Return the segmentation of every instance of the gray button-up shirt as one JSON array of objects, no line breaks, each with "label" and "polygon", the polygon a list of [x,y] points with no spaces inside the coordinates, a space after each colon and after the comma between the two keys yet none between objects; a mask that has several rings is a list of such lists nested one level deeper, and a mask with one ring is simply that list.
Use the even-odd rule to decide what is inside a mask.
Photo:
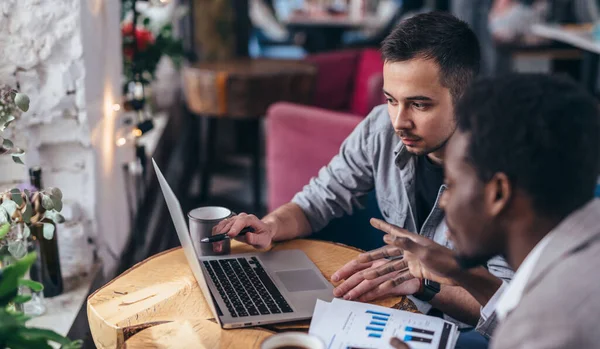
[{"label": "gray button-up shirt", "polygon": [[[408,152],[393,130],[385,104],[377,107],[360,123],[343,143],[339,152],[319,173],[291,200],[302,208],[310,223],[313,231],[321,230],[334,218],[353,214],[354,210],[365,207],[368,193],[375,189],[378,205],[386,221],[390,223],[429,238],[444,246],[453,247],[446,237],[447,228],[444,219],[444,213],[438,205],[439,199],[446,186],[441,186],[434,206],[419,232],[416,231],[415,181],[416,159],[414,155]],[[488,269],[496,276],[507,281],[512,278],[513,272],[502,258],[498,257],[488,261]],[[411,296],[411,300],[415,303],[421,312],[426,313],[431,308],[430,304],[419,300]],[[487,328],[494,328],[488,324]]]}]

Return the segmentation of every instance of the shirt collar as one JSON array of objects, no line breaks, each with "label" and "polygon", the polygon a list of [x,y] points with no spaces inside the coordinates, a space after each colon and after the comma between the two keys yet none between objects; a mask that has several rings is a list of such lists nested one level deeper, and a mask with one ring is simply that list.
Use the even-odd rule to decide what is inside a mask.
[{"label": "shirt collar", "polygon": [[413,156],[407,149],[405,145],[400,140],[393,151],[395,158],[395,162],[399,168],[404,168],[408,162]]},{"label": "shirt collar", "polygon": [[498,318],[501,322],[511,311],[515,309],[521,300],[526,286],[533,272],[535,267],[541,256],[544,249],[548,244],[552,237],[556,233],[555,229],[548,234],[532,249],[516,272],[512,280],[508,285],[508,287],[502,294],[498,300],[495,311]]}]

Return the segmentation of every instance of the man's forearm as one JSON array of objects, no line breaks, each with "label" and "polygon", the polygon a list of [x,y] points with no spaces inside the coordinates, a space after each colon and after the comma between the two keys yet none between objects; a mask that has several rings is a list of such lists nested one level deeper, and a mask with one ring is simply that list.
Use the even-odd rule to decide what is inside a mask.
[{"label": "man's forearm", "polygon": [[502,280],[493,275],[485,267],[481,267],[469,270],[461,275],[462,276],[456,278],[456,282],[474,297],[481,306],[485,306],[500,287],[502,284]]},{"label": "man's forearm", "polygon": [[480,305],[476,299],[471,294],[461,287],[453,286],[447,286],[443,285],[440,292],[430,301],[430,304],[444,313],[462,322],[475,326],[480,318]]},{"label": "man's forearm", "polygon": [[291,203],[287,203],[266,216],[262,219],[271,229],[274,232],[273,241],[279,241],[290,240],[296,238],[308,236],[312,233],[312,228],[306,216],[301,208],[297,204]]},{"label": "man's forearm", "polygon": [[475,269],[469,270],[455,280],[463,287],[451,286],[443,286],[439,294],[434,297],[430,303],[435,307],[447,314],[465,323],[475,325],[480,317],[480,307],[485,306],[502,284],[502,280],[496,277],[484,268],[483,267]]}]

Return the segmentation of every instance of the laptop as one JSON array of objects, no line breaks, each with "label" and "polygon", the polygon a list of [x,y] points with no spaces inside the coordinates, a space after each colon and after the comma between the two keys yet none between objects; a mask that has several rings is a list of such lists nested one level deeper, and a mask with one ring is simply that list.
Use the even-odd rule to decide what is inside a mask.
[{"label": "laptop", "polygon": [[333,299],[333,287],[316,266],[301,250],[291,250],[216,256],[197,256],[190,237],[185,218],[179,202],[153,158],[153,165],[185,255],[193,273],[215,318],[223,328],[238,328],[308,319],[312,317],[317,298],[329,302]]}]

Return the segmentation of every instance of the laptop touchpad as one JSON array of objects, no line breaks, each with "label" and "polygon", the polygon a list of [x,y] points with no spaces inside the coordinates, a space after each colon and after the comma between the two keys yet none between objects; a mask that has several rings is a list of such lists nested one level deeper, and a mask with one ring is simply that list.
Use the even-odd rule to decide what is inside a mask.
[{"label": "laptop touchpad", "polygon": [[315,271],[311,269],[302,269],[298,270],[294,270],[274,272],[277,276],[283,283],[286,288],[289,292],[305,291],[326,289],[326,286]]}]

